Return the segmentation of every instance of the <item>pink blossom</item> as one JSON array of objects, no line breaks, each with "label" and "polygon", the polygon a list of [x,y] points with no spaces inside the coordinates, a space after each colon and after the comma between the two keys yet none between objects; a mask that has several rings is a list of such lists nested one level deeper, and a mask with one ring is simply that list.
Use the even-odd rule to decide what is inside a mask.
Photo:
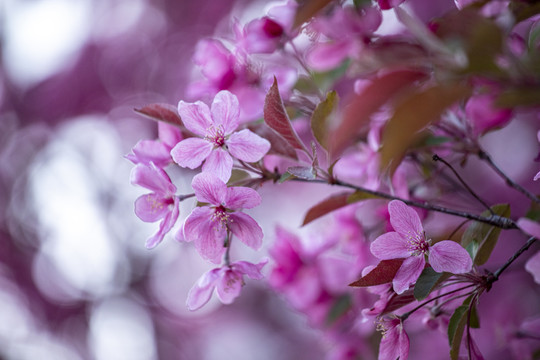
[{"label": "pink blossom", "polygon": [[371,253],[381,260],[401,258],[406,258],[393,280],[394,291],[399,294],[403,293],[412,284],[416,282],[426,264],[425,258],[427,254],[429,264],[437,272],[448,272],[456,274],[469,272],[472,267],[472,260],[466,250],[459,244],[450,240],[443,240],[431,246],[431,239],[426,239],[422,224],[417,213],[401,201],[394,200],[389,203],[388,208],[390,216],[390,223],[395,231],[386,233],[378,237],[371,245]]},{"label": "pink blossom", "polygon": [[243,208],[250,209],[260,204],[261,199],[258,193],[253,189],[244,187],[228,187],[221,179],[210,173],[201,173],[194,177],[192,184],[197,200],[208,205],[195,208],[185,221],[183,229],[183,236],[186,241],[194,241],[195,246],[202,257],[215,263],[219,262],[225,249],[224,245],[227,235],[231,233],[248,246],[256,250],[262,245],[262,230],[253,218],[241,212]]},{"label": "pink blossom", "polygon": [[275,5],[270,8],[266,16],[251,21],[242,28],[240,24],[236,24],[235,29],[236,41],[236,45],[240,50],[250,54],[261,53],[265,53],[269,54],[275,51],[291,33],[297,4],[293,1],[289,1]]},{"label": "pink blossom", "polygon": [[[539,179],[540,179],[540,172],[538,172],[535,176],[533,180],[536,181]],[[537,138],[540,143],[540,130],[537,134]],[[539,157],[540,159],[540,154]]]},{"label": "pink blossom", "polygon": [[221,302],[225,304],[231,304],[240,294],[242,286],[244,285],[243,276],[246,275],[250,278],[259,280],[263,278],[261,270],[269,260],[265,259],[256,265],[245,261],[239,261],[223,267],[213,269],[205,273],[190,290],[188,295],[187,304],[188,309],[192,311],[199,309],[209,301],[215,288],[218,297]]},{"label": "pink blossom", "polygon": [[470,97],[465,107],[465,111],[467,118],[473,129],[473,135],[478,136],[496,128],[502,127],[509,123],[512,118],[512,110],[505,108],[498,108],[495,103],[496,96],[491,94],[481,94]]},{"label": "pink blossom", "polygon": [[152,248],[158,245],[172,228],[178,219],[179,213],[179,199],[175,194],[177,189],[168,176],[165,171],[150,162],[149,166],[141,164],[137,165],[132,171],[131,176],[131,183],[135,185],[139,185],[152,191],[152,193],[140,196],[135,202],[135,214],[142,220],[146,222],[154,222],[161,220],[158,231],[146,241],[146,248]]},{"label": "pink blossom", "polygon": [[382,10],[386,10],[391,9],[398,6],[406,0],[377,0],[379,6]]},{"label": "pink blossom", "polygon": [[307,60],[310,66],[316,70],[323,71],[329,70],[337,66],[348,57],[357,58],[372,34],[379,26],[382,20],[381,10],[376,7],[365,7],[358,10],[353,7],[348,7],[344,8],[338,7],[334,11],[330,17],[319,17],[312,21],[309,28],[316,34],[323,35],[323,42],[317,42],[309,53]]},{"label": "pink blossom", "polygon": [[248,162],[257,162],[266,154],[270,147],[269,142],[247,129],[242,130],[238,132],[234,132],[238,126],[239,108],[238,99],[228,91],[220,91],[215,97],[210,110],[203,102],[188,103],[181,101],[178,106],[179,113],[187,129],[203,138],[194,137],[186,139],[178,143],[171,151],[171,156],[178,165],[193,169],[199,167],[204,160],[202,170],[206,172],[212,172],[225,182],[230,178],[233,162],[232,156],[240,160]]},{"label": "pink blossom", "polygon": [[152,162],[158,167],[163,168],[172,162],[170,151],[182,138],[180,131],[177,127],[162,122],[158,122],[158,140],[141,140],[132,148],[132,152],[124,157],[136,164],[143,164],[148,165]]},{"label": "pink blossom", "polygon": [[381,319],[378,325],[378,330],[382,332],[383,336],[380,342],[378,360],[395,360],[399,358],[401,360],[407,360],[409,352],[409,348],[410,344],[408,336],[404,330],[402,321],[397,318],[390,319]]}]

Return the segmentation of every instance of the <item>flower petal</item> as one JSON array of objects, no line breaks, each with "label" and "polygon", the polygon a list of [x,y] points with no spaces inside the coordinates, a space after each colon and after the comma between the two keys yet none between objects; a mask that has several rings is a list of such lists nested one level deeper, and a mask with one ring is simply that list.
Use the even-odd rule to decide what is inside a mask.
[{"label": "flower petal", "polygon": [[540,251],[534,255],[530,258],[529,258],[525,264],[525,269],[534,277],[534,281],[539,284],[540,284]]},{"label": "flower petal", "polygon": [[538,239],[540,239],[540,223],[534,221],[527,218],[519,218],[517,222],[517,226],[523,231],[532,236]]},{"label": "flower petal", "polygon": [[417,212],[401,201],[397,200],[393,200],[388,204],[388,209],[390,216],[390,222],[395,231],[402,235],[405,239],[416,236],[424,237],[423,227]]},{"label": "flower petal", "polygon": [[235,95],[226,90],[222,90],[216,94],[211,107],[211,111],[214,122],[217,125],[222,125],[226,135],[234,131],[238,126],[238,120],[240,112],[239,102]]},{"label": "flower petal", "polygon": [[262,230],[255,220],[248,215],[243,213],[231,213],[230,218],[229,229],[238,239],[248,246],[256,250],[257,250],[261,247],[262,243],[263,234]]},{"label": "flower petal", "polygon": [[243,277],[241,273],[227,269],[222,274],[222,275],[216,284],[216,289],[217,295],[221,302],[225,304],[231,304],[240,294],[243,284]]},{"label": "flower petal", "polygon": [[234,210],[239,210],[244,208],[249,209],[259,205],[261,202],[261,198],[259,194],[253,189],[245,187],[231,187],[227,189],[227,195],[224,204],[226,208]]},{"label": "flower petal", "polygon": [[384,260],[394,259],[399,258],[405,258],[411,256],[411,253],[408,249],[408,244],[406,240],[400,235],[396,232],[389,232],[380,236],[374,240],[371,244],[370,249],[372,254],[379,259]]},{"label": "flower petal", "polygon": [[141,186],[154,192],[161,195],[172,195],[176,192],[176,188],[165,171],[157,167],[153,164],[147,165],[139,164],[132,169],[130,177],[130,180],[132,184]]},{"label": "flower petal", "polygon": [[222,205],[226,201],[227,195],[228,190],[226,184],[220,179],[213,174],[206,172],[204,172],[195,176],[192,181],[192,186],[197,199],[201,202],[209,203],[217,206]]},{"label": "flower petal", "polygon": [[409,289],[410,285],[416,282],[416,281],[425,267],[425,262],[423,254],[422,256],[413,256],[406,259],[396,274],[393,280],[393,288],[396,293],[400,294]]},{"label": "flower petal", "polygon": [[181,100],[178,105],[178,112],[186,128],[192,132],[196,134],[204,137],[206,134],[206,130],[214,124],[210,110],[206,104],[200,101],[193,103],[188,103]]},{"label": "flower petal", "polygon": [[408,358],[409,348],[409,340],[408,336],[404,330],[402,324],[399,319],[393,319],[389,321],[388,327],[380,343],[378,360],[395,360],[398,358],[401,360],[405,360]]},{"label": "flower petal", "polygon": [[203,258],[215,263],[219,263],[222,255],[225,249],[223,243],[226,235],[224,227],[220,226],[220,223],[212,221],[211,217],[213,213],[212,209],[205,207],[199,207],[194,209],[190,215],[186,219],[184,225],[184,237],[186,241],[193,241],[196,249]]},{"label": "flower petal", "polygon": [[267,153],[270,148],[270,142],[247,129],[245,129],[238,132],[231,134],[226,143],[230,153],[237,159],[248,162],[254,162],[258,161]]},{"label": "flower petal", "polygon": [[169,211],[161,222],[158,230],[156,234],[148,239],[147,240],[145,245],[148,250],[153,248],[163,241],[164,236],[172,229],[176,222],[179,216],[179,201],[176,197],[173,206],[172,211]]},{"label": "flower petal", "polygon": [[205,140],[198,138],[188,138],[180,142],[172,149],[170,153],[173,159],[179,166],[194,169],[200,166],[202,162],[210,155],[213,147],[211,143]]},{"label": "flower petal", "polygon": [[202,168],[203,172],[209,172],[220,178],[223,182],[227,182],[231,176],[232,169],[233,165],[233,160],[227,151],[221,148],[215,148],[210,154],[206,160]]},{"label": "flower petal", "polygon": [[455,274],[465,273],[470,271],[472,267],[472,260],[467,251],[459,244],[450,240],[445,240],[437,243],[430,247],[428,259],[429,263],[436,272],[449,272]]},{"label": "flower petal", "polygon": [[165,167],[167,165],[171,162],[170,149],[167,145],[160,141],[150,140],[140,140],[132,149],[133,154],[126,155],[126,158],[136,164],[142,163],[148,165],[152,162],[161,168]]},{"label": "flower petal", "polygon": [[266,258],[261,260],[258,264],[254,264],[246,261],[238,261],[232,264],[231,267],[233,270],[246,275],[252,279],[260,280],[264,277],[260,270],[268,263],[268,259]]},{"label": "flower petal", "polygon": [[189,310],[193,311],[198,309],[205,305],[209,301],[216,284],[219,278],[219,268],[215,269],[212,269],[201,276],[194,286],[190,289],[186,303]]},{"label": "flower petal", "polygon": [[154,193],[140,196],[135,202],[135,213],[142,221],[147,222],[154,222],[159,220],[165,217],[170,210],[165,202],[166,199]]}]

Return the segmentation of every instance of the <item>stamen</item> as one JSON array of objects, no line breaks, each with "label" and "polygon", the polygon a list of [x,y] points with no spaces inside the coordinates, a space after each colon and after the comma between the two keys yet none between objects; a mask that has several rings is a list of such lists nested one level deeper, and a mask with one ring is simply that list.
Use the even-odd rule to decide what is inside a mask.
[{"label": "stamen", "polygon": [[218,125],[216,128],[213,124],[210,127],[206,129],[206,135],[204,139],[210,142],[216,147],[222,147],[225,143],[225,137],[224,130],[222,125]]}]

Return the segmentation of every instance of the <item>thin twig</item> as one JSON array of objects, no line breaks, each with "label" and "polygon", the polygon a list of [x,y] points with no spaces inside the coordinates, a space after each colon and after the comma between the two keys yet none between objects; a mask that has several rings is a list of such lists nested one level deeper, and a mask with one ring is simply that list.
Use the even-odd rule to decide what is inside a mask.
[{"label": "thin twig", "polygon": [[498,174],[504,179],[507,185],[515,189],[523,194],[531,200],[535,202],[540,204],[540,198],[539,198],[515,182],[511,179],[495,164],[491,158],[488,153],[481,149],[477,152],[480,159],[486,161],[489,166]]},{"label": "thin twig", "polygon": [[497,280],[503,271],[504,271],[524,252],[537,240],[535,237],[530,237],[526,243],[517,251],[510,257],[506,263],[497,270],[495,272],[491,278],[490,283],[492,283]]}]

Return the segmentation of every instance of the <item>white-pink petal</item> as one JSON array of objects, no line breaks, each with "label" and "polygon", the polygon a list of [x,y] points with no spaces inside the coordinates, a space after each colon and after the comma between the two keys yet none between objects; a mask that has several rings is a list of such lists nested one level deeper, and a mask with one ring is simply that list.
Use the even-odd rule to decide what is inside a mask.
[{"label": "white-pink petal", "polygon": [[219,278],[219,269],[212,269],[201,276],[197,282],[189,291],[187,300],[186,304],[189,310],[193,311],[198,309],[205,305],[210,299],[216,283]]},{"label": "white-pink petal", "polygon": [[258,264],[254,264],[246,261],[238,261],[232,264],[231,267],[233,270],[239,272],[248,276],[249,278],[259,280],[264,277],[261,271],[264,266],[268,263],[268,258],[263,258]]},{"label": "white-pink petal", "polygon": [[423,237],[423,227],[417,212],[408,206],[404,202],[397,200],[393,200],[388,204],[388,209],[390,216],[390,222],[395,231],[397,232],[405,238],[418,236]]},{"label": "white-pink petal", "polygon": [[212,204],[217,206],[222,205],[226,201],[227,193],[227,187],[225,183],[220,179],[213,174],[204,172],[195,176],[192,181],[192,185],[193,189],[198,201]]},{"label": "white-pink petal", "polygon": [[255,220],[248,215],[240,212],[230,214],[230,218],[229,227],[230,231],[241,241],[248,246],[256,250],[257,250],[261,247],[262,243],[263,234],[262,230]]},{"label": "white-pink petal", "polygon": [[156,234],[148,239],[147,240],[145,245],[148,250],[153,248],[163,241],[164,236],[170,231],[175,224],[178,218],[179,214],[179,203],[178,198],[175,198],[175,202],[174,202],[172,211],[166,214],[165,218],[160,222],[158,230]]},{"label": "white-pink petal", "polygon": [[247,129],[245,129],[238,132],[231,134],[229,138],[226,142],[228,148],[231,155],[240,160],[248,162],[255,162],[260,160],[270,149],[270,142]]},{"label": "white-pink petal", "polygon": [[132,169],[130,177],[130,180],[132,184],[141,186],[154,192],[163,195],[171,195],[176,192],[176,188],[165,171],[157,167],[153,164],[147,165],[139,164]]},{"label": "white-pink petal", "polygon": [[472,260],[469,254],[460,244],[450,240],[445,240],[437,243],[430,247],[428,259],[429,263],[436,272],[447,272],[455,274],[468,273],[472,268]]},{"label": "white-pink petal", "polygon": [[170,153],[173,159],[179,166],[194,169],[200,166],[203,161],[209,156],[214,146],[209,142],[203,139],[193,137],[181,141],[172,149]]},{"label": "white-pink petal", "polygon": [[227,189],[227,196],[224,203],[225,207],[232,210],[250,209],[257,206],[261,203],[261,198],[259,194],[253,189],[245,187],[231,187]]},{"label": "white-pink petal", "polygon": [[390,232],[383,234],[374,240],[371,244],[370,249],[372,254],[379,259],[384,260],[394,259],[399,258],[405,258],[411,256],[411,252],[408,248],[408,244],[406,240],[400,235],[396,232]]},{"label": "white-pink petal", "polygon": [[188,103],[181,100],[178,105],[178,111],[181,118],[186,128],[195,134],[202,136],[206,136],[206,130],[213,125],[214,121],[213,122],[212,116],[210,110],[206,104],[200,101],[193,103]]},{"label": "white-pink petal", "polygon": [[210,154],[206,160],[202,168],[203,172],[208,172],[216,176],[224,182],[226,182],[230,179],[232,171],[233,164],[233,160],[227,151],[221,148],[215,148]]},{"label": "white-pink petal", "polygon": [[402,294],[404,291],[408,290],[411,284],[415,283],[422,272],[425,266],[425,261],[423,255],[419,256],[413,256],[406,259],[405,260],[397,272],[393,280],[393,287],[394,291],[398,294]]},{"label": "white-pink petal", "polygon": [[240,111],[239,103],[237,97],[233,94],[226,90],[222,90],[216,95],[211,106],[211,111],[214,122],[217,125],[222,125],[226,135],[232,133],[238,126],[238,122]]}]

